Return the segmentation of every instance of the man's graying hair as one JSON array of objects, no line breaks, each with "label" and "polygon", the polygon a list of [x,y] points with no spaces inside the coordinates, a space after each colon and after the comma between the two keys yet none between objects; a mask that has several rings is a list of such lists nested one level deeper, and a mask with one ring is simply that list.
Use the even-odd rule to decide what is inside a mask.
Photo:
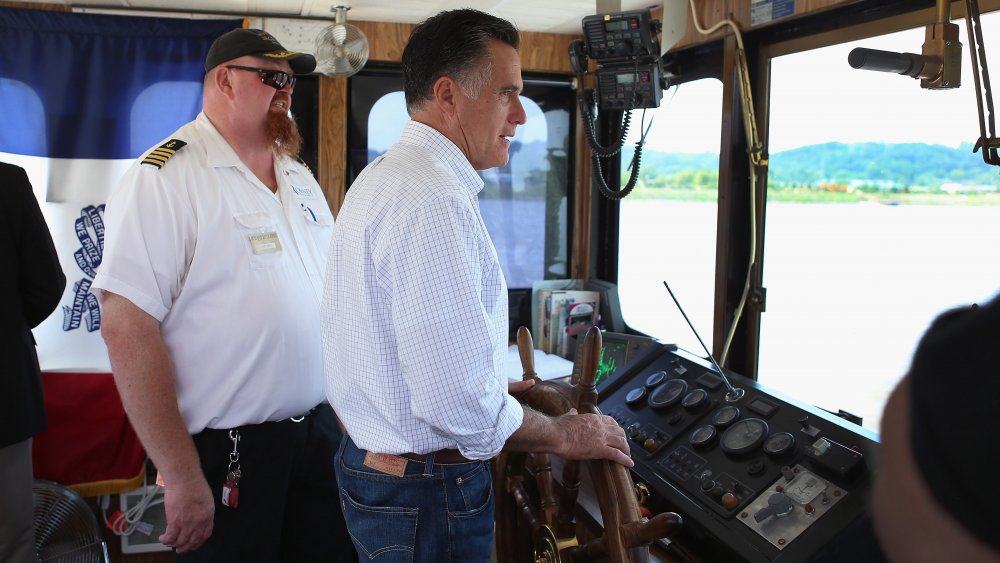
[{"label": "man's graying hair", "polygon": [[507,44],[516,49],[519,47],[519,34],[516,28],[508,21],[474,9],[460,9],[441,12],[415,27],[402,54],[402,65],[405,98],[407,110],[410,115],[421,110],[426,102],[433,98],[433,85],[442,75],[454,78],[466,96],[476,99],[482,87],[492,78],[493,61],[488,48],[489,41],[495,39]]}]

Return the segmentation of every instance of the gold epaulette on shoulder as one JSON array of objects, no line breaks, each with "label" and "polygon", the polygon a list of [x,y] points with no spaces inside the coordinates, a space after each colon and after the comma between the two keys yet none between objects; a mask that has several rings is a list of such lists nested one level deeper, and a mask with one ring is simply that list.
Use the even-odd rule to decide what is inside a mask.
[{"label": "gold epaulette on shoulder", "polygon": [[311,175],[315,177],[315,174],[304,160],[300,157],[296,159],[309,173]]},{"label": "gold epaulette on shoulder", "polygon": [[142,165],[154,167],[158,169],[162,167],[170,157],[187,144],[186,142],[178,139],[172,139],[152,150],[141,162]]}]

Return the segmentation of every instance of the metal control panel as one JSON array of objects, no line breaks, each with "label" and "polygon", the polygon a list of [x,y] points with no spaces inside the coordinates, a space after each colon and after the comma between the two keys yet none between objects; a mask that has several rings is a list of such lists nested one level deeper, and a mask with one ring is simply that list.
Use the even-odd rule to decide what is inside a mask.
[{"label": "metal control panel", "polygon": [[633,365],[600,388],[599,408],[622,426],[629,438],[634,461],[633,478],[651,491],[649,504],[654,513],[667,510],[681,513],[685,522],[681,537],[719,550],[709,560],[768,562],[810,561],[834,546],[843,533],[867,514],[877,445],[876,435],[820,409],[794,401],[741,376],[726,372],[731,384],[745,391],[739,399],[729,402],[724,381],[709,361],[673,346],[662,346],[658,352],[647,354],[643,363]]}]

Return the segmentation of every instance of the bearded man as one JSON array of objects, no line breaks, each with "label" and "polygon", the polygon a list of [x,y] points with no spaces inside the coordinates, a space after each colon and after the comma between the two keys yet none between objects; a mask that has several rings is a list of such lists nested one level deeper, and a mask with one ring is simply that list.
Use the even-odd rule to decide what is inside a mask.
[{"label": "bearded man", "polygon": [[102,332],[124,408],[165,485],[166,532],[158,539],[176,550],[179,561],[354,561],[355,555],[343,522],[332,460],[341,439],[334,412],[325,399],[319,313],[326,253],[334,221],[320,186],[297,157],[300,138],[289,108],[296,75],[313,71],[314,57],[285,49],[271,35],[256,29],[235,29],[215,40],[206,58],[202,113],[132,164],[106,205],[106,249],[94,283],[103,308]]}]

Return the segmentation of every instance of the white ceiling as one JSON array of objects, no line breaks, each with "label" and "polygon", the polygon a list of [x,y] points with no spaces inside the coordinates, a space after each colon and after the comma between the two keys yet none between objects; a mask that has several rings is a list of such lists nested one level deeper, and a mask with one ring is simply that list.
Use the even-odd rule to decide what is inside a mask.
[{"label": "white ceiling", "polygon": [[581,34],[581,21],[584,16],[598,13],[597,6],[599,1],[603,11],[623,11],[662,6],[662,0],[620,0],[620,9],[615,9],[618,0],[427,0],[183,0],[27,0],[28,3],[62,4],[89,11],[93,8],[124,10],[132,12],[167,9],[177,14],[211,12],[232,15],[291,17],[302,17],[318,19],[332,19],[331,6],[342,4],[351,5],[347,20],[417,23],[442,10],[463,7],[475,8],[510,20],[522,31]]}]

